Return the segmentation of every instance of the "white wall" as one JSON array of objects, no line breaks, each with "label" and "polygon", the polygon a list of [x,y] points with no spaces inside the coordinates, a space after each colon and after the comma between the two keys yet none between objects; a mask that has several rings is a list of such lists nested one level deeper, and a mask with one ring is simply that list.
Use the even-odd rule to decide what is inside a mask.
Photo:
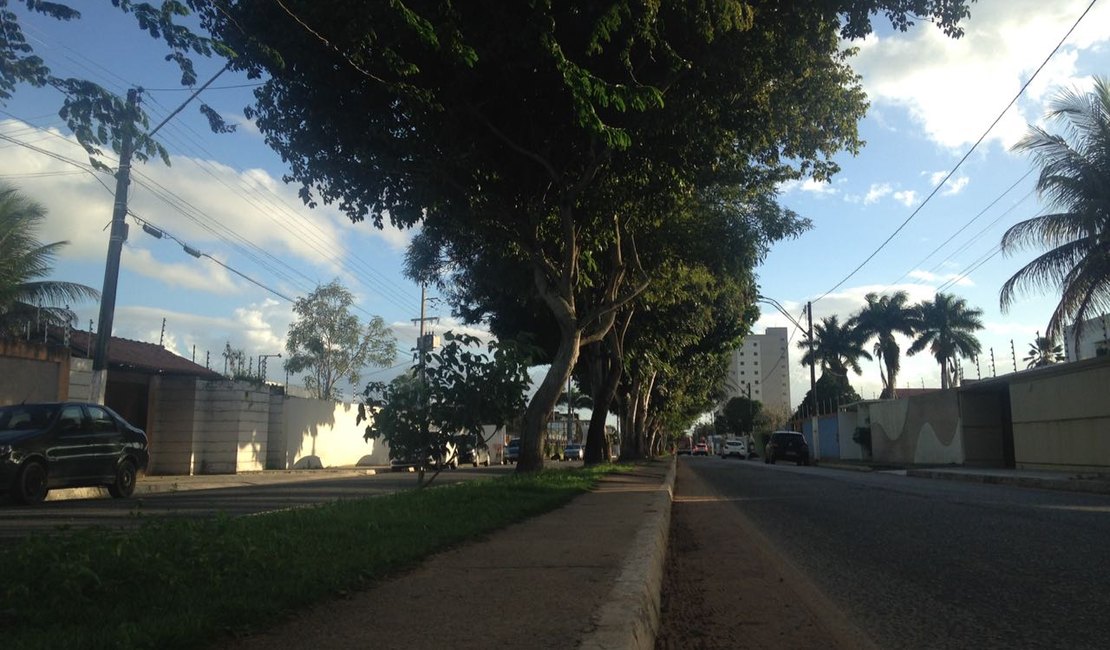
[{"label": "white wall", "polygon": [[266,462],[269,468],[281,469],[389,464],[388,447],[383,441],[362,439],[367,422],[356,424],[357,405],[297,397],[274,396],[279,400],[272,409],[270,440],[273,447]]}]

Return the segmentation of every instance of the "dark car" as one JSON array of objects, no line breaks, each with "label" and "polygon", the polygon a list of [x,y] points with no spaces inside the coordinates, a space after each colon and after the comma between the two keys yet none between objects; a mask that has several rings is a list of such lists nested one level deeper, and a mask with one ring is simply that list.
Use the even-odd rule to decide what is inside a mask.
[{"label": "dark car", "polygon": [[504,449],[504,454],[503,463],[515,463],[518,461],[520,453],[520,439],[515,439],[508,442]]},{"label": "dark car", "polygon": [[764,462],[774,464],[778,459],[793,460],[799,465],[810,465],[810,457],[808,444],[801,433],[788,431],[777,431],[772,433],[770,439],[765,448]]},{"label": "dark car", "polygon": [[0,491],[5,492],[21,503],[35,503],[43,501],[50,489],[106,485],[112,497],[128,497],[133,493],[138,473],[145,470],[149,460],[147,436],[142,430],[131,425],[109,408],[95,404],[67,402],[12,405],[0,407]]}]

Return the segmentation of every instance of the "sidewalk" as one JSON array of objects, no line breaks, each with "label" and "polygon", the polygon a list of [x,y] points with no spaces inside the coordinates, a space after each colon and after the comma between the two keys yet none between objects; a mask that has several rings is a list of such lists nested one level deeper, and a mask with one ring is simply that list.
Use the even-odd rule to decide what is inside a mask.
[{"label": "sidewalk", "polygon": [[321,604],[268,631],[229,644],[238,649],[297,648],[403,648],[407,649],[472,648],[583,648],[591,650],[653,648],[658,629],[661,585],[668,538],[675,465],[673,458],[639,464],[631,472],[606,475],[595,490],[578,497],[560,509],[492,533],[488,538],[430,557],[416,569],[350,597]]},{"label": "sidewalk", "polygon": [[859,471],[879,471],[904,470],[906,476],[920,478],[940,479],[1003,485],[1026,488],[1046,489],[1101,494],[1110,494],[1110,474],[1090,472],[1076,472],[957,466],[907,467],[877,466],[861,461],[828,460],[819,462],[821,467]]},{"label": "sidewalk", "polygon": [[[381,471],[388,471],[388,467],[342,467],[334,468],[295,470],[267,470],[234,474],[139,476],[135,486],[135,495],[170,492],[277,484],[281,483],[329,479],[353,476],[373,475]],[[108,492],[106,487],[88,487],[50,490],[46,500],[59,500],[108,497]]]}]

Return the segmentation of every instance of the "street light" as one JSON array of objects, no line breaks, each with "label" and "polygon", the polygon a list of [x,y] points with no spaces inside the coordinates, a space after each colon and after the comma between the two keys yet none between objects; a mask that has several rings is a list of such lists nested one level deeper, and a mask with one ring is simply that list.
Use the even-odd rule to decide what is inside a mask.
[{"label": "street light", "polygon": [[266,359],[275,357],[280,358],[283,356],[279,353],[274,354],[262,354],[258,355],[258,362],[259,376],[264,382],[266,378]]}]

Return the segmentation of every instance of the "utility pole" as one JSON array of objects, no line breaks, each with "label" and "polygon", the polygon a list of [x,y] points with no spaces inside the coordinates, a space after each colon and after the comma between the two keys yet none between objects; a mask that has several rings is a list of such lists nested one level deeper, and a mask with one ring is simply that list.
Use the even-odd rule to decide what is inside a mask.
[{"label": "utility pole", "polygon": [[126,215],[135,122],[139,100],[139,90],[130,88],[127,95],[127,112],[123,126],[119,164],[116,175],[116,186],[108,252],[102,291],[92,376],[91,397],[95,403],[104,404],[107,374],[107,353],[112,332],[122,246],[127,237]]},{"label": "utility pole", "polygon": [[808,334],[810,360],[811,358],[810,369],[811,389],[812,403],[814,408],[811,422],[814,445],[814,460],[820,460],[819,423],[819,419],[817,415],[817,398],[815,374],[815,359],[813,327],[812,302],[807,302]]},{"label": "utility pole", "polygon": [[422,381],[425,375],[425,360],[426,354],[434,348],[434,337],[425,334],[425,322],[428,321],[438,322],[439,316],[425,317],[426,286],[422,283],[421,288],[420,315],[419,319],[411,319],[412,322],[419,323],[419,334],[417,343],[418,365]]}]

